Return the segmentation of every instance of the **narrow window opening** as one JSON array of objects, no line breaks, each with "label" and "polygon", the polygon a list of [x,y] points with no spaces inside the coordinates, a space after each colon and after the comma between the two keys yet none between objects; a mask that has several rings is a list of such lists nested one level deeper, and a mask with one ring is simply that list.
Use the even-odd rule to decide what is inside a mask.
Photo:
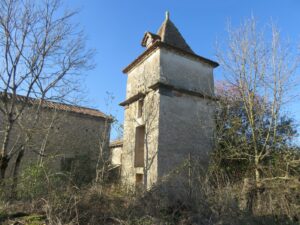
[{"label": "narrow window opening", "polygon": [[137,114],[138,118],[142,117],[143,114],[144,100],[139,100],[138,103],[138,116]]},{"label": "narrow window opening", "polygon": [[143,167],[144,165],[144,148],[145,130],[145,126],[141,126],[136,128],[135,148],[135,167]]},{"label": "narrow window opening", "polygon": [[143,186],[143,178],[144,178],[143,174],[136,174],[136,189],[141,189]]}]

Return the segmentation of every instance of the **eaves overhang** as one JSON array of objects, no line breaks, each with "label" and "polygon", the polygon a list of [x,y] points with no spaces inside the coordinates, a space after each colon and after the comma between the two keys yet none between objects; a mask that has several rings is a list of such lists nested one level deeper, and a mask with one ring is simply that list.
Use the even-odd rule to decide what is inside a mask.
[{"label": "eaves overhang", "polygon": [[209,65],[214,68],[218,67],[220,65],[216,62],[198,55],[192,53],[173,46],[169,44],[165,43],[161,41],[157,41],[139,56],[130,64],[123,70],[123,73],[127,74],[129,72],[134,68],[141,63],[151,55],[156,50],[159,48],[163,48],[171,50],[177,53],[185,56],[190,57],[201,62]]}]

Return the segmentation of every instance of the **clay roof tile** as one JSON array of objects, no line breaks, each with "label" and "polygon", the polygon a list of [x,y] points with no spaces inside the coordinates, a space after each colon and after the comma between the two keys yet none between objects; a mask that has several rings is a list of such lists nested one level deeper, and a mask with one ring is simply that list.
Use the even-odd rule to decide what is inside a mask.
[{"label": "clay roof tile", "polygon": [[181,34],[177,28],[174,24],[170,19],[169,17],[169,13],[167,12],[165,21],[163,22],[158,31],[157,34],[161,39],[161,41],[165,43],[178,48],[185,51],[190,53],[195,54],[193,51],[186,42]]},{"label": "clay roof tile", "polygon": [[[62,103],[47,100],[43,100],[42,106],[45,108],[55,109],[63,111],[76,113],[89,116],[107,119],[112,120],[112,118],[99,110],[80,106]],[[34,105],[39,104],[40,100],[40,99],[33,98],[20,95],[16,95],[16,100],[19,102],[25,102],[30,105]],[[5,97],[5,93],[0,93],[0,100]],[[12,94],[6,94],[7,98],[12,98]]]}]

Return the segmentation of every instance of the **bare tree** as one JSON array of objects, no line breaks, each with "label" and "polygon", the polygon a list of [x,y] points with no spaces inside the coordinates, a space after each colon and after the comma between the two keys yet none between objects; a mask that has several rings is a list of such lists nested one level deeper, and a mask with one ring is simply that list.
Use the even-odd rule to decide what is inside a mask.
[{"label": "bare tree", "polygon": [[[252,18],[243,23],[239,28],[234,29],[229,26],[228,31],[228,43],[223,49],[219,48],[217,55],[219,61],[223,69],[227,82],[231,89],[231,94],[228,99],[238,98],[239,107],[243,112],[243,116],[237,117],[235,123],[227,124],[225,128],[234,128],[236,124],[245,125],[244,129],[238,130],[240,139],[230,140],[227,141],[225,148],[229,149],[229,157],[232,159],[239,159],[251,164],[253,169],[251,174],[254,178],[256,188],[260,188],[266,179],[287,179],[286,175],[273,177],[267,172],[269,166],[266,162],[274,152],[278,151],[283,140],[281,132],[284,124],[281,120],[283,117],[285,108],[295,96],[295,88],[298,84],[297,80],[295,76],[299,63],[299,56],[292,46],[282,41],[280,33],[277,27],[271,23],[269,33],[258,29],[256,20]],[[234,144],[236,148],[231,148]],[[291,131],[290,136],[294,135]]]},{"label": "bare tree", "polygon": [[105,99],[105,103],[106,107],[110,113],[110,118],[109,118],[105,120],[103,129],[100,134],[99,141],[99,151],[97,154],[96,170],[95,183],[100,184],[100,193],[102,193],[103,186],[105,179],[105,175],[107,174],[108,166],[110,163],[109,150],[108,152],[109,144],[109,136],[111,127],[111,123],[114,121],[114,117],[111,114],[111,108],[114,98],[114,97],[111,93],[107,92],[107,98]]},{"label": "bare tree", "polygon": [[[4,180],[7,167],[13,155],[17,153],[17,158],[21,160],[25,151],[25,145],[17,149],[13,149],[10,144],[13,136],[13,129],[25,108],[29,105],[31,98],[39,99],[32,104],[35,104],[35,111],[32,115],[33,123],[29,126],[33,127],[38,124],[40,111],[45,100],[64,101],[70,101],[72,94],[79,90],[80,86],[79,79],[82,71],[91,68],[90,60],[93,54],[92,50],[86,50],[85,45],[85,39],[82,31],[78,30],[78,26],[71,21],[77,11],[66,11],[62,13],[63,9],[60,0],[27,1],[15,0],[0,0],[0,57],[1,61],[0,68],[0,90],[1,94],[0,109],[2,119],[1,128],[0,169],[0,180]],[[32,139],[29,133],[26,138],[25,143]],[[20,94],[26,97],[21,102],[19,96]]]}]

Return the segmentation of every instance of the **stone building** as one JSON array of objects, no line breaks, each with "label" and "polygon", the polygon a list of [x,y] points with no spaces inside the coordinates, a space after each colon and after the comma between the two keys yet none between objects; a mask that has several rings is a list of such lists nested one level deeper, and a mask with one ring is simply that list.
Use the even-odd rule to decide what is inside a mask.
[{"label": "stone building", "polygon": [[[40,118],[38,123],[34,125],[35,116],[39,101],[31,98],[26,100],[26,106],[21,116],[14,125],[10,136],[8,149],[11,153],[10,155],[11,159],[5,177],[11,177],[14,170],[13,166],[16,160],[18,153],[18,149],[25,143],[26,150],[22,160],[21,169],[31,164],[35,164],[41,161],[51,164],[51,169],[58,170],[62,170],[74,173],[82,183],[95,177],[95,172],[96,164],[99,158],[99,151],[103,152],[103,160],[108,160],[108,149],[110,129],[112,118],[106,115],[99,110],[49,101],[44,101],[41,105]],[[3,144],[3,133],[5,126],[5,120],[0,112],[0,143]],[[17,101],[20,106],[25,102],[26,98],[22,96],[17,96]],[[25,141],[27,136],[31,136],[29,141]]]},{"label": "stone building", "polygon": [[203,165],[207,165],[209,158],[209,153],[213,148],[214,126],[214,111],[215,105],[213,69],[217,67],[218,63],[198,55],[191,49],[169,17],[167,12],[165,20],[160,27],[157,33],[146,32],[142,40],[142,46],[147,49],[122,71],[127,75],[127,85],[126,100],[119,104],[125,108],[124,134],[123,143],[111,147],[113,162],[121,163],[121,179],[123,183],[132,186],[143,186],[148,189],[154,184],[165,177],[173,170],[180,166],[189,155],[194,158],[198,157]]}]

